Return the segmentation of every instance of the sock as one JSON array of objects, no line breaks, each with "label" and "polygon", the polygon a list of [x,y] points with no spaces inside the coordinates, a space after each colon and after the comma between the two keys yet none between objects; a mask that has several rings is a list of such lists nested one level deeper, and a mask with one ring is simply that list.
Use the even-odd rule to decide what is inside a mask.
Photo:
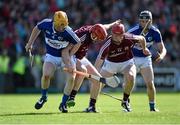
[{"label": "sock", "polygon": [[48,89],[43,89],[41,90],[42,96],[43,99],[47,99]]},{"label": "sock", "polygon": [[155,103],[153,102],[149,102],[149,104],[150,110],[156,109],[155,108]]},{"label": "sock", "polygon": [[90,107],[95,107],[96,101],[96,99],[90,98],[89,108]]},{"label": "sock", "polygon": [[74,100],[75,96],[76,96],[77,92],[76,90],[72,90],[72,91],[70,95],[70,99]]},{"label": "sock", "polygon": [[62,103],[64,106],[69,98],[69,95],[64,94],[62,99]]},{"label": "sock", "polygon": [[129,95],[125,93],[123,93],[123,101],[128,101],[128,99],[130,95]]}]

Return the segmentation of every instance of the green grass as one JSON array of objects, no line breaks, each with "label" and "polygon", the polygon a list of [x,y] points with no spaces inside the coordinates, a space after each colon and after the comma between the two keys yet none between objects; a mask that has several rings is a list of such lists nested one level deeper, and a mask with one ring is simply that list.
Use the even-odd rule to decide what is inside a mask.
[{"label": "green grass", "polygon": [[[99,99],[97,103],[97,108],[101,113],[81,113],[88,105],[89,101],[89,94],[79,94],[76,99],[76,106],[69,109],[69,113],[65,114],[59,112],[58,107],[61,100],[62,95],[56,94],[50,94],[47,102],[41,110],[34,110],[34,103],[36,102],[40,95],[30,94],[25,95],[21,94],[13,95],[0,95],[0,124],[12,124],[10,123],[17,124],[23,123],[26,124],[40,124],[44,123],[49,124],[104,124],[180,124],[180,93],[157,93],[157,102],[160,112],[156,113],[150,112],[149,111],[148,101],[146,93],[133,93],[131,97],[131,105],[134,111],[130,113],[126,113],[122,111],[120,106],[120,102],[113,99],[104,95],[100,95]],[[118,97],[121,93],[120,94],[116,93],[111,94]]]}]

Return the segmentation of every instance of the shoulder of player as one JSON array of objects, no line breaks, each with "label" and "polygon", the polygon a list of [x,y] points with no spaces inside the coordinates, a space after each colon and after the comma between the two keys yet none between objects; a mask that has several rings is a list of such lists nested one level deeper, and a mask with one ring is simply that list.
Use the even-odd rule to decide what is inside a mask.
[{"label": "shoulder of player", "polygon": [[150,28],[150,31],[155,32],[160,34],[160,30],[155,26],[153,24]]},{"label": "shoulder of player", "polygon": [[111,38],[113,37],[109,36],[104,43],[101,48],[104,49],[108,47],[109,45],[110,47],[111,42]]},{"label": "shoulder of player", "polygon": [[81,27],[78,29],[74,31],[77,32],[83,32],[81,31],[85,32],[90,30],[92,26],[93,25],[86,25]]},{"label": "shoulder of player", "polygon": [[67,26],[64,31],[64,33],[69,34],[70,35],[75,33],[71,27],[69,26]]},{"label": "shoulder of player", "polygon": [[102,57],[103,54],[107,53],[107,49],[108,51],[110,44],[111,46],[111,38],[109,37],[102,46],[99,52],[98,58]]},{"label": "shoulder of player", "polygon": [[78,37],[70,26],[67,26],[64,31],[63,33],[64,37],[69,39],[69,38],[73,39],[78,42],[80,42],[80,41],[79,37]]},{"label": "shoulder of player", "polygon": [[80,37],[85,36],[83,35],[87,35],[91,32],[89,32],[92,26],[90,25],[85,25],[87,26],[83,26],[76,30],[75,31],[76,34]]},{"label": "shoulder of player", "polygon": [[125,33],[124,34],[124,39],[133,39],[134,34],[127,32]]},{"label": "shoulder of player", "polygon": [[133,32],[137,30],[139,30],[140,26],[139,25],[135,25],[135,26],[130,28],[127,32],[129,33]]},{"label": "shoulder of player", "polygon": [[131,44],[135,42],[139,39],[140,35],[135,35],[131,33],[125,33],[124,36],[124,40],[123,40],[125,44]]},{"label": "shoulder of player", "polygon": [[52,19],[46,18],[42,20],[37,24],[44,23],[48,23],[46,24],[51,23],[52,23]]}]

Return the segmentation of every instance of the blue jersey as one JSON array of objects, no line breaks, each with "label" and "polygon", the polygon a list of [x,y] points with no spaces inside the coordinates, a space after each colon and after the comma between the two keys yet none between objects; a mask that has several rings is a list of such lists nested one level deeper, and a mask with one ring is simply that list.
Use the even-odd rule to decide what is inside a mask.
[{"label": "blue jersey", "polygon": [[68,25],[63,32],[56,32],[54,29],[53,23],[52,19],[45,19],[43,20],[37,24],[38,29],[44,32],[45,36],[46,49],[48,54],[58,57],[61,57],[61,50],[66,47],[67,47],[69,43],[75,44],[81,41],[80,40],[78,37]]},{"label": "blue jersey", "polygon": [[[153,43],[157,43],[162,42],[162,37],[160,32],[156,27],[152,25],[153,26],[149,27],[149,29],[147,33],[142,35],[145,37],[146,41],[147,45],[146,43],[146,47],[150,50],[151,50]],[[134,56],[139,57],[146,57],[146,55],[144,55],[141,47],[139,43],[136,43],[133,49],[133,52]],[[141,31],[142,31],[142,27],[138,25],[132,28],[127,32],[129,32],[136,35],[140,35]]]}]

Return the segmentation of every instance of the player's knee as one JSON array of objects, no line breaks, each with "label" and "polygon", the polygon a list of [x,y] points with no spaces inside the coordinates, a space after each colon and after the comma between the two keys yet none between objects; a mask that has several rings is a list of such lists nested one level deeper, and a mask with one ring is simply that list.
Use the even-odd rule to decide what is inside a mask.
[{"label": "player's knee", "polygon": [[155,87],[153,82],[152,81],[147,83],[147,88],[150,90],[154,90]]},{"label": "player's knee", "polygon": [[146,80],[146,82],[147,88],[151,90],[155,88],[154,85],[154,84],[153,80]]},{"label": "player's knee", "polygon": [[127,74],[127,81],[133,83],[134,83],[135,79],[135,76],[132,74]]},{"label": "player's knee", "polygon": [[50,79],[50,75],[43,75],[44,80],[49,80]]}]

